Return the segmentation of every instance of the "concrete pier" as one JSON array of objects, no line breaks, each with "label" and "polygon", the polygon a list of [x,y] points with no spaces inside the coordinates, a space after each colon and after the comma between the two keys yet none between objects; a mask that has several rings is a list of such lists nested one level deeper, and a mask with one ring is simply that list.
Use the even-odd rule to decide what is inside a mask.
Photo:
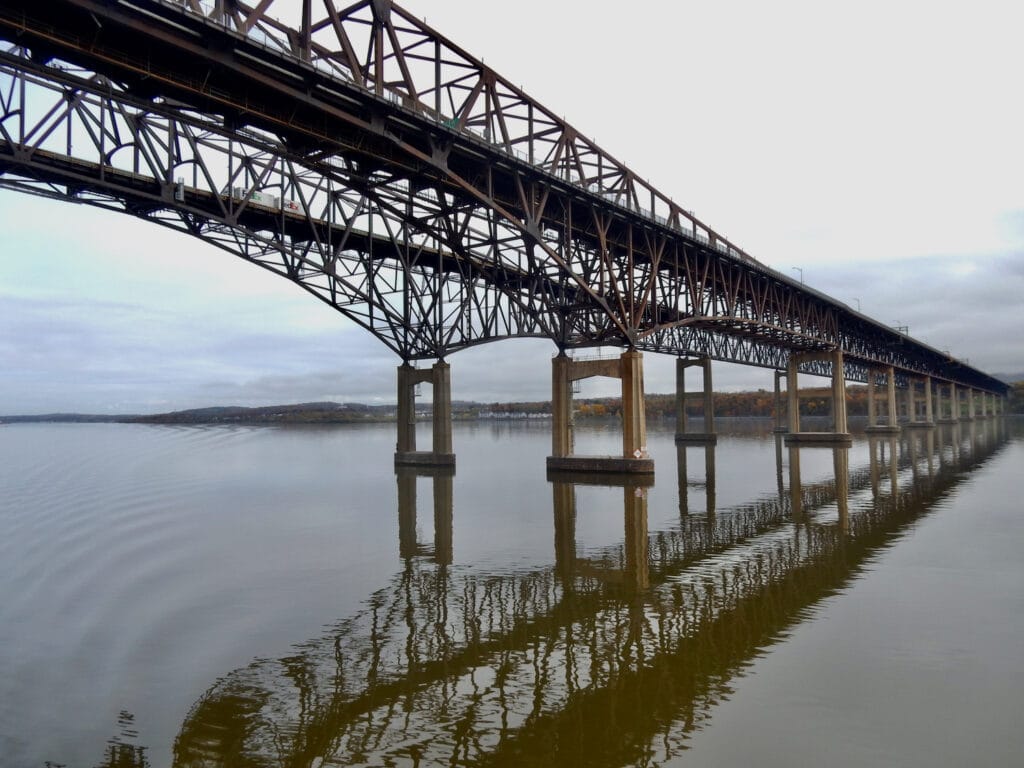
[{"label": "concrete pier", "polygon": [[[455,457],[452,447],[451,382],[450,366],[443,361],[438,361],[429,369],[416,369],[407,362],[398,368],[397,440],[394,461],[396,466],[455,466]],[[432,451],[416,451],[416,426],[415,387],[422,383],[431,383],[433,396],[432,437]]]},{"label": "concrete pier", "polygon": [[[677,358],[676,363],[676,407],[677,421],[675,439],[676,443],[700,443],[713,444],[717,443],[714,425],[714,412],[711,361],[708,356],[698,358]],[[687,432],[685,379],[686,368],[700,366],[703,372],[703,432]]]},{"label": "concrete pier", "polygon": [[[928,375],[918,379],[912,376],[908,376],[908,411],[907,426],[916,429],[927,429],[935,426],[932,409],[932,379]],[[919,380],[923,385],[923,413],[919,414],[917,406],[916,390]]]},{"label": "concrete pier", "polygon": [[[868,372],[867,404],[868,410],[868,424],[865,431],[869,433],[880,434],[895,434],[900,432],[897,415],[894,370],[891,366],[881,370],[871,368]],[[878,424],[875,391],[878,376],[884,376],[886,384],[886,397],[885,402],[886,420],[884,424]]]},{"label": "concrete pier", "polygon": [[[953,423],[955,420],[955,410],[954,399],[955,385],[938,382],[936,386],[936,424],[943,424]],[[946,396],[947,391],[949,396]]]},{"label": "concrete pier", "polygon": [[[647,453],[642,358],[642,354],[634,349],[625,352],[617,359],[573,360],[562,352],[552,360],[552,454],[547,460],[548,472],[601,473],[629,474],[634,473],[654,473],[654,463]],[[621,379],[622,405],[623,447],[621,456],[576,456],[573,452],[572,417],[572,382],[594,376],[604,376]]]},{"label": "concrete pier", "polygon": [[[847,418],[845,380],[842,349],[837,348],[829,352],[791,352],[787,366],[787,390],[789,406],[789,434],[784,437],[787,444],[806,443],[829,444],[852,444],[852,438],[848,431]],[[832,400],[833,430],[829,432],[802,432],[800,426],[798,383],[798,368],[801,363],[828,360],[832,365]]]},{"label": "concrete pier", "polygon": [[[777,433],[784,433],[788,432],[787,422],[784,416],[783,399],[781,395],[781,381],[786,379],[786,372],[777,370],[772,373],[774,373],[774,412],[776,425],[773,431]],[[787,391],[789,385],[787,380]]]},{"label": "concrete pier", "polygon": [[949,419],[948,423],[959,423],[962,414],[961,403],[961,392],[955,383],[950,383],[949,388],[950,394]]}]

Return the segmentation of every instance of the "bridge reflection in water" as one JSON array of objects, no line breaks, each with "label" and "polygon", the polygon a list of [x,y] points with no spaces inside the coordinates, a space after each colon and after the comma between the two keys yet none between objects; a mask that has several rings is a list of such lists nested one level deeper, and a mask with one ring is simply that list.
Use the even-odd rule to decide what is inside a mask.
[{"label": "bridge reflection in water", "polygon": [[[630,765],[660,761],[678,752],[729,689],[730,681],[769,647],[794,629],[817,602],[847,586],[869,558],[922,516],[1006,441],[1004,423],[993,421],[869,438],[867,465],[850,468],[849,448],[813,449],[777,446],[778,491],[745,503],[716,510],[715,447],[690,448],[705,453],[699,479],[691,480],[686,447],[679,447],[679,521],[669,530],[647,532],[647,489],[635,478],[598,492],[623,495],[624,544],[582,553],[575,542],[577,503],[575,482],[552,482],[555,567],[518,572],[482,573],[453,566],[453,499],[451,471],[427,475],[433,491],[434,545],[417,543],[417,474],[399,470],[399,538],[404,567],[391,583],[371,596],[364,610],[279,659],[261,659],[218,680],[192,708],[175,743],[176,766],[435,765]],[[832,450],[834,476],[815,483],[800,482],[801,452]],[[704,509],[689,503],[690,488],[706,492]]]}]

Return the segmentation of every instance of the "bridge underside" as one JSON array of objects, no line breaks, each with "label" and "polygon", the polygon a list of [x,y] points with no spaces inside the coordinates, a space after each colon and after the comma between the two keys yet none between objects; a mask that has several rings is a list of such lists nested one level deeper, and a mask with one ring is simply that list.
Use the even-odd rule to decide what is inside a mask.
[{"label": "bridge underside", "polygon": [[[362,2],[341,11],[325,0],[323,22],[304,16],[298,36],[242,2],[212,7],[145,2],[147,16],[119,5],[69,0],[44,5],[6,1],[0,12],[0,47],[0,185],[111,208],[183,231],[292,280],[376,335],[405,360],[443,357],[464,347],[510,337],[548,337],[561,349],[606,345],[784,369],[790,353],[842,349],[847,380],[866,381],[868,366],[885,366],[992,390],[997,383],[768,269],[636,179],[630,170],[395,5]],[[324,33],[345,52],[343,56],[316,42]],[[364,60],[353,52],[356,36],[368,45]],[[828,366],[812,366],[805,372],[828,374]]]},{"label": "bridge underside", "polygon": [[[379,338],[403,360],[438,359],[470,346],[513,337],[549,338],[560,351],[597,346],[623,347],[633,373],[622,373],[624,401],[640,405],[625,425],[623,460],[645,463],[641,350],[777,369],[833,377],[837,431],[846,433],[842,381],[873,381],[878,369],[904,388],[919,380],[997,395],[1006,385],[778,273],[725,240],[528,96],[398,7],[379,0],[338,8],[332,0],[304,0],[302,19],[293,28],[267,17],[268,0],[254,6],[233,0],[212,3],[137,0],[132,4],[79,0],[44,3],[0,1],[0,187],[103,207],[176,229],[292,281]],[[451,464],[450,432],[436,436],[433,454]],[[571,458],[571,447],[556,432],[554,458]],[[399,441],[397,454],[423,460],[410,441]],[[446,383],[439,403],[451,399]]]}]

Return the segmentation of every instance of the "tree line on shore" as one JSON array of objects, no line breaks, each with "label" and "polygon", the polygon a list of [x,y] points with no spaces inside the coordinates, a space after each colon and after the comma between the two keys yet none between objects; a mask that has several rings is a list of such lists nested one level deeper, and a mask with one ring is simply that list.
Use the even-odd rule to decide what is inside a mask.
[{"label": "tree line on shore", "polygon": [[[215,407],[148,415],[97,416],[78,414],[58,414],[0,417],[1,421],[45,421],[62,422],[89,421],[185,424],[237,423],[242,424],[289,424],[346,423],[395,421],[395,405],[344,404],[325,402],[250,408],[238,407]],[[716,392],[713,399],[715,416],[720,418],[739,417],[774,417],[774,392],[762,389],[751,392]],[[452,417],[457,420],[474,420],[484,415],[507,414],[511,417],[551,414],[551,401],[522,401],[484,404],[467,401],[454,401],[452,405]],[[617,397],[578,399],[573,402],[576,419],[612,419],[621,417],[621,399]],[[829,414],[831,410],[831,389],[824,387],[800,389],[801,413],[808,416]],[[645,398],[646,415],[649,420],[676,419],[675,394],[647,394]],[[847,414],[854,417],[867,415],[867,387],[854,385],[847,388]],[[1024,414],[1024,380],[1011,385],[1007,408],[1008,413]],[[686,407],[688,416],[699,417],[703,415],[703,395],[699,393],[688,393]],[[416,409],[425,415],[431,411],[429,397]]]}]

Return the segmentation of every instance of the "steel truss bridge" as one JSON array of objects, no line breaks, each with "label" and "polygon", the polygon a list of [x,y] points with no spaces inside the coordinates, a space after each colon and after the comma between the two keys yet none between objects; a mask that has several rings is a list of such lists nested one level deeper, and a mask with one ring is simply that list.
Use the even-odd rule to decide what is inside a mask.
[{"label": "steel truss bridge", "polygon": [[[894,367],[897,376],[922,375],[991,393],[1005,394],[1005,384],[764,265],[646,182],[564,120],[412,14],[387,0],[340,5],[330,0],[43,0],[0,0],[0,186],[124,212],[191,235],[291,280],[375,335],[405,360],[439,358],[469,346],[511,337],[547,337],[561,349],[608,345],[784,369],[791,352],[842,349],[846,378],[866,382],[870,367]],[[801,371],[828,374],[831,361],[803,362]]]}]

